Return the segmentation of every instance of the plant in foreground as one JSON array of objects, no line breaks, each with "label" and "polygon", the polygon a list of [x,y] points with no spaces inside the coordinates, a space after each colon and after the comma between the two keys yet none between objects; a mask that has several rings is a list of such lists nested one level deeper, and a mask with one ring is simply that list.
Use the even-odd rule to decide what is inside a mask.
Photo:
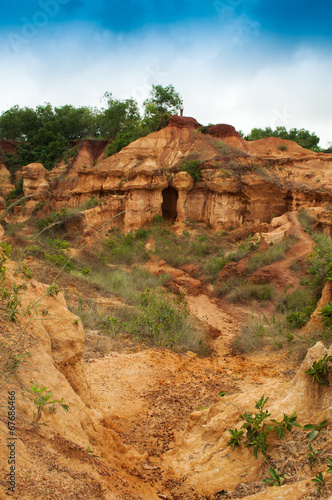
[{"label": "plant in foreground", "polygon": [[325,481],[323,476],[321,472],[319,472],[319,473],[315,475],[315,478],[311,480],[313,482],[317,484],[316,494],[320,494],[319,493],[321,489],[325,484]]},{"label": "plant in foreground", "polygon": [[267,410],[263,410],[269,398],[265,398],[264,395],[257,401],[256,400],[255,408],[259,411],[254,414],[246,411],[239,416],[244,422],[239,430],[237,429],[228,429],[231,435],[231,438],[227,444],[231,446],[240,445],[240,441],[245,432],[246,441],[245,446],[254,448],[254,455],[257,460],[258,451],[260,450],[265,458],[269,446],[266,441],[269,434],[275,428],[277,434],[280,439],[283,439],[286,431],[291,432],[293,427],[301,427],[296,421],[296,410],[290,415],[284,414],[283,420],[280,422],[274,419],[270,419],[267,423],[266,419],[272,415]]},{"label": "plant in foreground", "polygon": [[307,456],[309,463],[310,468],[312,468],[313,464],[318,462],[318,457],[323,450],[321,449],[314,451],[311,445],[309,445],[309,452],[307,452]]},{"label": "plant in foreground", "polygon": [[313,441],[318,435],[321,429],[325,427],[327,424],[327,420],[323,420],[320,424],[308,424],[304,426],[303,425],[303,429],[309,430],[313,430],[307,436],[309,441]]},{"label": "plant in foreground", "polygon": [[274,419],[270,420],[275,424],[276,424],[276,432],[279,438],[283,440],[286,431],[292,432],[292,427],[302,427],[295,421],[297,420],[296,411],[295,411],[289,416],[285,414],[284,415],[283,420],[280,422]]},{"label": "plant in foreground", "polygon": [[280,486],[285,480],[285,474],[281,473],[276,469],[274,469],[271,465],[269,468],[269,473],[271,477],[267,478],[264,479],[263,482],[270,485],[271,486]]},{"label": "plant in foreground", "polygon": [[99,456],[95,454],[95,453],[90,447],[89,445],[87,449],[89,455],[95,458],[100,458]]},{"label": "plant in foreground", "polygon": [[232,446],[234,452],[235,445],[236,446],[240,446],[240,440],[244,434],[244,430],[232,429],[228,429],[231,435],[231,437],[227,444],[227,446]]},{"label": "plant in foreground", "polygon": [[37,409],[37,413],[33,412],[34,417],[33,420],[33,426],[37,427],[43,411],[46,406],[50,406],[50,410],[54,411],[56,404],[59,404],[64,411],[69,412],[69,405],[66,404],[63,399],[59,400],[52,400],[52,391],[48,390],[47,387],[39,387],[35,382],[32,387],[27,391],[33,395],[28,398],[32,400]]},{"label": "plant in foreground", "polygon": [[328,302],[326,306],[322,307],[320,310],[319,315],[323,317],[323,319],[322,320],[325,326],[330,327],[332,326],[332,303],[330,302]]},{"label": "plant in foreground", "polygon": [[319,384],[324,385],[329,385],[329,383],[327,379],[328,371],[328,363],[332,360],[332,356],[328,356],[326,353],[323,358],[317,361],[314,361],[312,365],[309,370],[305,372],[307,374],[312,376],[312,380],[313,382],[317,381]]},{"label": "plant in foreground", "polygon": [[332,473],[332,459],[329,458],[328,461],[328,468],[327,473]]}]

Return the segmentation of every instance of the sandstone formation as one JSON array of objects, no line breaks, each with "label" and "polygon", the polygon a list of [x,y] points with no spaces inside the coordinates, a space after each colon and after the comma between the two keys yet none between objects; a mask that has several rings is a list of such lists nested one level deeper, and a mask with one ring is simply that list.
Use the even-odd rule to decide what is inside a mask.
[{"label": "sandstone formation", "polygon": [[[16,426],[17,486],[16,493],[23,499],[31,499],[35,494],[37,482],[42,489],[42,481],[52,481],[52,475],[56,485],[58,480],[63,481],[62,488],[66,488],[66,480],[53,471],[67,470],[71,482],[68,486],[67,498],[92,498],[117,499],[117,486],[125,484],[130,498],[158,498],[150,487],[136,480],[134,486],[125,469],[132,466],[142,457],[129,446],[124,445],[99,407],[98,395],[93,392],[86,380],[82,359],[84,333],[80,319],[68,311],[63,294],[47,294],[48,286],[33,280],[28,282],[18,276],[13,264],[7,262],[5,285],[9,287],[13,285],[25,287],[21,298],[19,329],[9,323],[1,325],[1,346],[9,332],[13,350],[24,348],[28,355],[17,371],[18,382],[15,378],[6,380],[5,386],[0,385],[1,399],[5,400],[4,388],[12,388],[16,394]],[[42,413],[41,426],[32,426],[33,415],[36,409],[33,403],[31,388],[35,382],[40,388],[45,387],[52,391],[52,399],[62,400],[70,406],[68,414],[58,406],[55,411],[50,411],[47,406]],[[0,439],[0,463],[7,463],[7,448],[5,440]],[[1,485],[6,485],[7,467],[0,466]],[[2,435],[8,435],[2,414],[0,429]],[[100,458],[97,462],[89,458],[88,449],[93,449],[94,454]],[[56,450],[61,451],[62,456],[61,461],[57,455]],[[29,479],[31,473],[34,479],[33,485]],[[45,461],[45,456],[50,458],[50,462]],[[1,357],[6,352],[1,349]],[[77,490],[72,488],[80,488],[81,494]],[[10,346],[7,338],[6,347]],[[0,493],[4,491],[0,485]]]},{"label": "sandstone formation", "polygon": [[14,188],[14,186],[11,182],[11,178],[10,173],[4,164],[0,162],[0,194],[4,196],[8,195]]},{"label": "sandstone formation", "polygon": [[32,163],[23,167],[21,173],[23,180],[23,191],[25,196],[34,195],[34,199],[39,200],[48,198],[50,195],[49,185],[47,181],[47,171],[42,164],[38,163]]},{"label": "sandstone formation", "polygon": [[[38,171],[28,166],[23,169],[25,192],[39,191],[49,197],[46,181],[48,177],[52,193],[50,209],[54,210],[63,207],[76,207],[91,199],[100,199],[100,204],[86,213],[80,229],[84,235],[90,234],[104,223],[121,212],[126,212],[112,223],[119,226],[125,232],[135,230],[158,215],[177,222],[179,227],[189,219],[203,223],[215,230],[249,227],[266,222],[289,211],[320,207],[321,224],[329,230],[331,223],[329,204],[332,188],[330,174],[332,155],[305,150],[295,143],[274,137],[251,142],[244,141],[231,125],[217,125],[209,127],[209,134],[201,133],[199,124],[194,118],[173,116],[167,127],[135,141],[116,154],[106,159],[102,153],[106,141],[83,141],[79,147],[78,156],[66,165],[62,163],[49,173]],[[186,167],[186,162],[192,162],[191,166],[201,172],[201,178],[194,181],[190,174],[182,170]]]},{"label": "sandstone formation", "polygon": [[[255,460],[252,448],[237,447],[233,450],[227,444],[230,438],[228,429],[239,428],[238,420],[239,414],[246,411],[255,412],[254,404],[264,395],[269,398],[267,408],[276,420],[281,421],[284,413],[289,415],[296,411],[298,422],[303,425],[309,423],[318,423],[331,419],[331,391],[327,386],[318,388],[312,381],[311,376],[305,374],[315,360],[321,359],[326,353],[332,355],[332,348],[328,352],[321,342],[310,349],[297,374],[290,383],[269,383],[243,394],[226,396],[206,410],[194,412],[191,416],[186,431],[178,436],[174,449],[164,455],[164,465],[175,479],[185,479],[186,483],[192,485],[204,496],[222,491],[227,492],[242,491],[236,489],[241,484],[244,491],[247,484],[259,481],[268,476],[268,468],[261,455]],[[308,498],[316,490],[305,475],[310,473],[308,464],[305,471],[298,469],[294,466],[294,476],[290,484],[264,489],[260,493],[244,495],[247,499],[263,500],[267,498],[294,499]],[[307,445],[304,441],[305,431],[303,438],[289,434],[285,439],[288,444],[283,445],[274,433],[269,440],[270,445],[269,460],[282,462],[281,467],[287,462],[295,464],[299,457],[301,445],[305,451]],[[328,450],[328,445],[324,444],[324,449]],[[325,471],[324,467],[319,468]]]}]

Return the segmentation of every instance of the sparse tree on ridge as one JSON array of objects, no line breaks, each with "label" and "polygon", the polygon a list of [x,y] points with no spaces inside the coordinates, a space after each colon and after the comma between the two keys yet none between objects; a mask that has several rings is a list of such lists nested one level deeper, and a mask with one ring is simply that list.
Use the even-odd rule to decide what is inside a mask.
[{"label": "sparse tree on ridge", "polygon": [[264,138],[271,137],[278,137],[285,140],[290,140],[298,143],[301,147],[315,151],[322,151],[318,146],[320,139],[315,133],[311,133],[307,130],[303,129],[299,129],[293,128],[288,132],[284,126],[280,126],[273,130],[269,127],[264,128],[266,129],[258,128],[253,128],[249,134],[245,136],[245,140],[252,141]]},{"label": "sparse tree on ridge", "polygon": [[176,92],[173,85],[169,85],[165,87],[158,85],[153,85],[150,98],[145,100],[143,104],[145,109],[144,118],[144,123],[151,131],[160,129],[164,127],[168,124],[170,116],[173,114],[177,114],[183,103],[182,98],[178,92]]}]

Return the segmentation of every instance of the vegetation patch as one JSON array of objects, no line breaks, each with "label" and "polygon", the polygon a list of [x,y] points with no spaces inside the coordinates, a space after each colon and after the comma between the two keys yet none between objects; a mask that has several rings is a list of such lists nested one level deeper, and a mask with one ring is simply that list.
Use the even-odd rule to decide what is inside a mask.
[{"label": "vegetation patch", "polygon": [[295,238],[287,238],[278,243],[276,243],[269,247],[267,251],[258,252],[251,256],[250,257],[247,263],[247,267],[250,274],[254,273],[254,272],[263,267],[284,259],[287,252],[294,242]]},{"label": "vegetation patch", "polygon": [[196,182],[201,179],[202,179],[202,166],[203,162],[198,160],[192,160],[190,161],[186,161],[180,164],[178,168],[178,171],[183,171],[187,172],[193,179],[195,183]]}]

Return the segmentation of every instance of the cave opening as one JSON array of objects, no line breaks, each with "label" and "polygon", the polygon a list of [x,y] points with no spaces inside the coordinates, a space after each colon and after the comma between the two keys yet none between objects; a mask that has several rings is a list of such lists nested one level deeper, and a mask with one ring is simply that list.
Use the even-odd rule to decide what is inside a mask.
[{"label": "cave opening", "polygon": [[177,217],[177,208],[178,192],[175,188],[168,186],[170,187],[168,187],[162,191],[163,202],[162,203],[162,217],[168,220],[175,220]]},{"label": "cave opening", "polygon": [[294,202],[293,196],[291,192],[292,191],[288,191],[286,195],[285,201],[286,207],[286,211],[290,211],[294,210],[293,205],[293,200]]}]

